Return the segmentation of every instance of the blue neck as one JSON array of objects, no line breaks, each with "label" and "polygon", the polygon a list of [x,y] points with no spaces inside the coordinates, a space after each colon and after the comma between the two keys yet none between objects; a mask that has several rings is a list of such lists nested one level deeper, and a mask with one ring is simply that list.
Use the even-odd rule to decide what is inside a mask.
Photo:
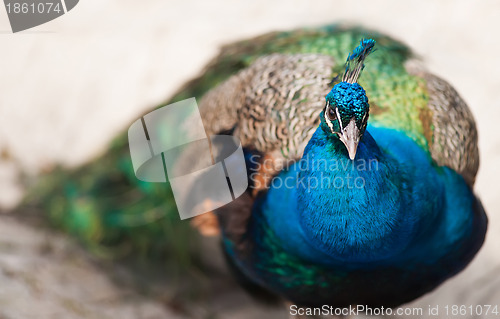
[{"label": "blue neck", "polygon": [[[404,250],[415,236],[431,221],[440,207],[440,198],[443,192],[442,185],[439,181],[429,186],[428,180],[438,180],[435,169],[431,166],[428,155],[403,134],[396,131],[369,127],[370,131],[374,133],[378,143],[367,130],[358,148],[356,159],[352,162],[348,157],[344,145],[335,137],[318,128],[306,147],[302,160],[292,166],[289,171],[280,174],[279,179],[296,178],[297,187],[291,188],[284,186],[270,188],[264,211],[278,236],[288,243],[288,249],[293,250],[304,257],[328,263],[339,262],[363,263],[386,260]],[[415,196],[422,200],[414,201]]]},{"label": "blue neck", "polygon": [[[401,203],[400,187],[404,182],[394,162],[382,153],[371,135],[367,132],[359,146],[355,161],[350,160],[343,144],[336,138],[318,129],[308,144],[301,162],[303,169],[299,173],[299,177],[310,181],[309,185],[299,184],[297,192],[297,204],[301,225],[308,241],[324,252],[340,260],[359,261],[385,258],[404,249],[413,231],[413,225],[404,213],[400,213]],[[313,189],[310,188],[315,180],[323,182]],[[315,164],[321,161],[326,162],[328,168]]]}]

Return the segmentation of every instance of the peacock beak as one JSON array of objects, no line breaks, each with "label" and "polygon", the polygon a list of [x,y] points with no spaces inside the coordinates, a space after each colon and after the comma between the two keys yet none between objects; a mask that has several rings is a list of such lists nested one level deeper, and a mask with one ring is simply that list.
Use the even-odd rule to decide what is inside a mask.
[{"label": "peacock beak", "polygon": [[343,128],[340,135],[340,139],[345,145],[349,155],[349,157],[352,161],[355,158],[360,137],[360,132],[356,124],[354,116],[345,128]]}]

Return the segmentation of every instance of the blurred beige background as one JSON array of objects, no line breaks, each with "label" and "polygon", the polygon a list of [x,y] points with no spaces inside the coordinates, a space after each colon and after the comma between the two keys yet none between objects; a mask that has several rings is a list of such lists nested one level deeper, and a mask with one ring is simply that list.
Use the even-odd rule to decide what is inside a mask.
[{"label": "blurred beige background", "polygon": [[[477,121],[480,138],[481,165],[475,189],[481,198],[490,218],[490,226],[486,244],[474,262],[461,274],[411,305],[500,304],[500,200],[498,183],[500,179],[500,75],[500,1],[394,1],[315,1],[297,0],[257,1],[133,0],[82,0],[71,12],[44,25],[16,34],[11,34],[5,10],[0,9],[0,202],[3,207],[13,207],[23,194],[16,177],[20,169],[33,175],[54,163],[78,165],[103,151],[110,139],[144,111],[164,101],[181,85],[200,71],[222,44],[270,31],[340,22],[358,24],[386,33],[407,43],[423,59],[430,70],[451,82],[470,106]],[[121,304],[118,297],[111,315],[109,305],[104,306],[92,298],[93,285],[105,285],[104,290],[117,295],[117,288],[107,281],[100,271],[82,261],[79,268],[88,279],[84,284],[74,279],[72,266],[52,266],[57,260],[48,260],[32,247],[44,240],[52,240],[50,235],[2,217],[0,212],[0,271],[0,318],[115,318],[119,316],[134,318],[176,318],[163,307],[138,297],[134,303]],[[32,279],[41,287],[56,285],[63,275],[65,289],[34,295],[29,282],[9,275],[9,268],[28,273],[37,272],[40,266],[43,271]],[[239,318],[255,318],[257,310]],[[66,296],[72,302],[60,302],[60,295]],[[284,318],[284,313],[277,313],[275,318]]]}]

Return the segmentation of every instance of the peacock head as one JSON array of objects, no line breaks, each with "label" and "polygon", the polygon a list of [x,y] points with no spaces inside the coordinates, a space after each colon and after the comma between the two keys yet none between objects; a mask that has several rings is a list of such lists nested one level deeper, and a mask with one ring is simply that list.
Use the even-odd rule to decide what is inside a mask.
[{"label": "peacock head", "polygon": [[361,40],[359,46],[347,57],[346,68],[341,82],[336,84],[326,96],[326,104],[324,109],[320,116],[322,129],[334,137],[339,139],[345,146],[352,161],[355,158],[358,145],[366,129],[369,113],[369,105],[367,96],[365,91],[357,82],[358,79],[364,67],[364,60],[372,51],[376,41],[371,39]]}]

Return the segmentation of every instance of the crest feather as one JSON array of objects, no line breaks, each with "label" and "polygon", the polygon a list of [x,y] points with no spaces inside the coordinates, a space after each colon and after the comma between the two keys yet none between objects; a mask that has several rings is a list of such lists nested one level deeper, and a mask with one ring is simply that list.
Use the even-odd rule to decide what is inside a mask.
[{"label": "crest feather", "polygon": [[374,51],[375,40],[371,39],[362,39],[357,47],[349,55],[346,62],[346,69],[342,78],[342,82],[353,83],[357,83],[357,82],[362,70],[364,69],[364,61],[368,55]]}]

